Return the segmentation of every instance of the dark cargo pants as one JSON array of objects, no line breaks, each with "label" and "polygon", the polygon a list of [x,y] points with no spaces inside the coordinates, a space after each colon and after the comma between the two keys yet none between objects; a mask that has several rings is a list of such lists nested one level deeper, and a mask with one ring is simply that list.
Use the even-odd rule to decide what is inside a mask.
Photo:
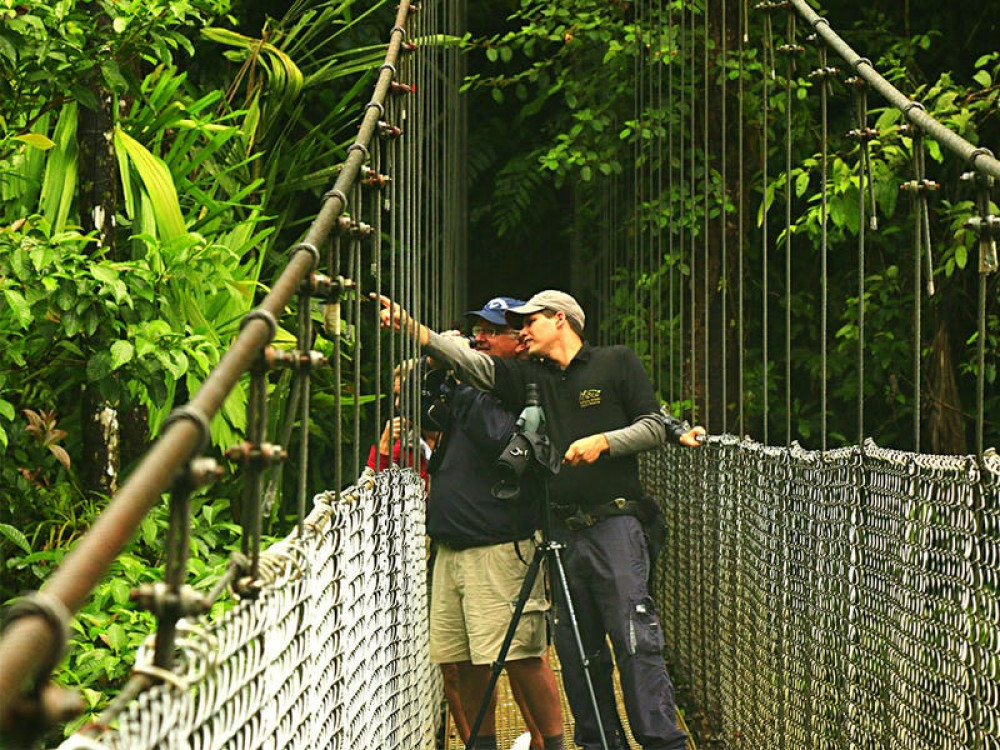
[{"label": "dark cargo pants", "polygon": [[[613,663],[605,640],[610,636],[621,681],[626,710],[633,735],[645,750],[686,749],[686,734],[677,727],[673,689],[662,655],[663,637],[656,611],[647,587],[648,555],[640,522],[632,516],[612,516],[586,529],[571,531],[557,527],[551,536],[566,546],[561,554],[583,646],[591,661],[591,673],[609,748],[628,747],[624,737],[616,739],[622,728],[615,706],[612,684]],[[556,608],[555,642],[562,669],[563,682],[576,727],[575,742],[588,750],[600,748],[600,737],[584,675],[557,571],[550,570]]]}]

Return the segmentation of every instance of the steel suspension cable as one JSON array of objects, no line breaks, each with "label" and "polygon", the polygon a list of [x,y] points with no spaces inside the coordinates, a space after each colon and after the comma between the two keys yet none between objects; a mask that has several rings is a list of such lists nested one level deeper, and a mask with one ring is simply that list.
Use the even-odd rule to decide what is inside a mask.
[{"label": "steel suspension cable", "polygon": [[819,35],[831,49],[852,66],[859,76],[895,107],[904,113],[908,119],[941,144],[967,162],[978,172],[1000,179],[1000,162],[988,149],[974,145],[952,131],[927,114],[922,107],[913,107],[914,103],[888,82],[874,69],[870,60],[861,56],[848,45],[832,29],[827,19],[819,16],[808,4],[808,0],[786,0],[791,3],[802,17],[814,27]]},{"label": "steel suspension cable", "polygon": [[821,116],[821,197],[820,216],[821,232],[820,248],[821,262],[820,287],[821,304],[820,319],[820,385],[821,391],[820,400],[821,448],[824,452],[827,448],[828,428],[828,330],[829,306],[828,271],[829,216],[829,98],[832,87],[832,78],[838,73],[837,69],[828,66],[827,48],[820,42],[818,48],[820,66],[810,75],[819,81]]},{"label": "steel suspension cable", "polygon": [[[352,381],[353,387],[352,440],[352,477],[357,478],[360,474],[360,440],[361,406],[360,402],[361,384],[360,332],[361,314],[361,299],[360,290],[355,288],[349,311],[349,315],[352,344]],[[356,284],[361,282],[361,240],[363,232],[364,206],[361,183],[357,182],[353,191],[353,199],[357,209],[357,217],[349,247],[348,263],[349,273]]]},{"label": "steel suspension cable", "polygon": [[[681,67],[678,73],[679,96],[678,139],[679,144],[677,194],[677,202],[680,225],[676,247],[676,256],[678,260],[683,259],[686,254],[689,213],[687,204],[688,158],[688,146],[686,109],[689,105],[689,89],[687,80],[689,37],[687,25],[688,11],[686,2],[680,7],[679,55],[676,59]],[[677,280],[677,359],[678,363],[677,382],[678,400],[683,401],[685,389],[687,364],[685,335],[687,319],[686,301],[687,283],[681,262]]]},{"label": "steel suspension cable", "polygon": [[[334,409],[335,438],[334,463],[334,488],[335,496],[339,501],[339,494],[344,485],[343,474],[343,457],[341,431],[343,423],[342,362],[343,358],[342,351],[341,299],[343,292],[342,288],[335,297],[335,301],[326,305],[324,312],[327,331],[333,339]],[[327,268],[331,279],[341,279],[340,251],[341,243],[339,232],[330,241],[327,259]],[[348,203],[346,195],[343,200],[345,209]]]},{"label": "steel suspension cable", "polygon": [[[421,124],[419,131],[414,128],[408,142],[411,152],[407,162],[409,172],[407,183],[412,186],[406,219],[406,242],[403,249],[405,264],[403,299],[403,309],[416,311],[417,320],[424,317],[423,303],[419,290],[419,267],[422,238],[422,214],[432,208],[424,201],[418,180],[425,174],[430,174],[427,134],[431,128],[423,126],[425,116],[434,110],[426,105],[433,102],[435,87],[431,86],[429,71],[434,61],[435,49],[416,49],[424,35],[425,22],[428,14],[422,10],[415,18],[412,59],[414,68],[414,89],[408,96],[412,113],[411,122]],[[415,457],[419,446],[419,435],[415,434],[416,414],[414,394],[415,377],[405,377],[402,385],[403,413],[412,428],[404,431],[407,455]],[[414,337],[404,336],[404,343],[406,374],[415,374],[414,361],[420,355]]]},{"label": "steel suspension cable", "polygon": [[762,400],[763,413],[762,438],[764,445],[769,444],[769,292],[768,276],[769,256],[769,207],[768,192],[769,188],[768,155],[770,145],[768,128],[770,108],[770,80],[774,78],[774,68],[772,46],[771,12],[772,8],[770,4],[762,4],[757,7],[764,11],[764,28],[762,57],[763,69],[762,94],[762,198],[761,220],[762,256]]},{"label": "steel suspension cable", "polygon": [[[866,282],[865,276],[866,258],[866,189],[871,183],[870,163],[868,143],[877,134],[867,127],[867,83],[859,78],[855,78],[848,82],[853,84],[855,97],[857,130],[850,135],[859,141],[859,158],[858,199],[859,221],[857,255],[858,291],[858,304],[857,387],[858,391],[857,400],[858,446],[864,450],[864,383],[865,361],[865,304]],[[873,230],[878,225],[873,213],[871,219]]]},{"label": "steel suspension cable", "polygon": [[921,403],[922,315],[922,279],[924,220],[924,210],[926,206],[926,193],[923,133],[918,128],[910,127],[912,146],[913,181],[902,186],[910,195],[910,201],[914,219],[913,254],[913,326],[911,360],[911,368],[913,384],[913,450],[919,453],[921,442]]},{"label": "steel suspension cable", "polygon": [[745,173],[745,132],[746,108],[745,75],[746,46],[749,40],[749,0],[743,0],[740,5],[739,13],[738,46],[738,102],[737,137],[738,169],[737,173],[738,195],[737,199],[738,311],[737,333],[738,341],[737,378],[739,435],[743,437],[746,433],[745,414],[745,300],[745,220],[746,208],[744,199],[746,192],[744,187]]},{"label": "steel suspension cable", "polygon": [[787,16],[786,44],[780,49],[786,54],[785,78],[785,211],[785,288],[784,292],[785,304],[785,408],[786,447],[792,444],[792,340],[792,234],[793,230],[792,217],[792,193],[793,187],[791,177],[793,165],[792,142],[793,77],[795,73],[794,56],[798,50],[795,37],[795,13],[789,8]]},{"label": "steel suspension cable", "polygon": [[704,414],[701,418],[705,425],[711,425],[711,421],[710,344],[711,316],[710,283],[710,212],[709,208],[711,175],[710,132],[710,103],[712,87],[709,71],[709,50],[711,38],[710,21],[710,3],[705,2],[703,12],[703,40],[702,79],[703,87],[702,158],[703,180],[702,209],[703,213],[702,230],[703,267],[702,280],[703,312],[702,316],[703,334],[703,353],[701,359],[703,370],[703,392]]},{"label": "steel suspension cable", "polygon": [[728,301],[731,291],[729,287],[728,227],[729,214],[728,209],[729,205],[727,136],[728,132],[728,60],[729,52],[728,43],[729,25],[727,0],[721,0],[721,22],[719,67],[721,108],[720,139],[720,170],[721,174],[720,213],[720,251],[721,257],[720,280],[721,295],[720,304],[720,329],[719,333],[721,357],[720,387],[722,412],[721,419],[721,433],[728,434],[728,389],[728,334],[729,322]]},{"label": "steel suspension cable", "polygon": [[636,352],[642,330],[643,317],[641,300],[642,296],[641,280],[643,233],[642,221],[644,193],[643,185],[645,166],[642,161],[642,138],[643,119],[642,114],[644,87],[643,53],[644,49],[643,36],[645,4],[640,2],[637,8],[634,29],[636,44],[636,53],[633,59],[632,94],[632,117],[634,122],[632,155],[631,184],[630,218],[632,226],[632,252],[625,267],[627,271],[627,277],[636,293],[632,295],[632,315],[633,323],[629,336],[629,345]]},{"label": "steel suspension cable", "polygon": [[987,285],[988,275],[998,272],[999,267],[997,249],[997,242],[1000,237],[1000,217],[990,213],[991,203],[991,192],[996,180],[992,176],[981,174],[966,176],[974,181],[977,190],[976,203],[979,215],[966,223],[966,227],[976,230],[979,235],[979,269],[977,328],[977,366],[976,397],[977,401],[976,444],[977,455],[982,456],[984,449],[985,409],[985,376]]},{"label": "steel suspension cable", "polygon": [[656,350],[653,360],[657,378],[657,393],[661,399],[666,400],[668,389],[665,381],[667,369],[663,362],[668,353],[664,342],[666,333],[663,311],[663,264],[666,260],[664,250],[665,245],[664,234],[670,230],[664,223],[664,152],[663,148],[665,127],[664,108],[664,79],[663,74],[665,63],[664,51],[665,32],[663,0],[658,0],[655,20],[657,31],[656,41],[657,53],[654,59],[656,74],[654,105],[656,113],[656,167],[652,194],[656,196],[654,218],[655,241],[651,261],[651,268],[655,274],[655,286],[652,297],[651,316],[656,328]]},{"label": "steel suspension cable", "polygon": [[669,111],[667,115],[667,208],[669,221],[667,225],[668,305],[668,398],[672,409],[676,401],[676,364],[678,352],[675,346],[676,330],[678,324],[675,301],[675,253],[674,240],[679,218],[679,211],[675,200],[674,169],[675,156],[674,147],[675,113],[677,109],[674,105],[674,71],[677,57],[674,53],[677,43],[677,32],[675,26],[674,3],[670,2],[668,9],[668,19],[666,28],[670,31],[668,54],[664,64],[668,65],[667,78],[667,100]]},{"label": "steel suspension cable", "polygon": [[697,185],[697,114],[698,68],[696,64],[696,26],[695,13],[696,9],[692,4],[690,23],[691,48],[689,58],[686,62],[690,70],[689,89],[690,98],[689,103],[689,173],[688,196],[691,213],[688,254],[690,271],[689,284],[689,370],[689,383],[691,404],[690,419],[692,424],[697,423],[699,418],[698,408],[697,333],[697,248],[698,233],[696,229],[695,211],[698,204]]}]

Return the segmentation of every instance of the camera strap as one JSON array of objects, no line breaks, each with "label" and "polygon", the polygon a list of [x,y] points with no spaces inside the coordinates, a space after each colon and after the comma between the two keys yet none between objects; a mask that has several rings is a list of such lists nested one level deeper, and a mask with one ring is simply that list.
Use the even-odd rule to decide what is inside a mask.
[{"label": "camera strap", "polygon": [[446,428],[442,433],[426,465],[426,470],[428,475],[433,475],[441,465],[448,445],[450,436],[452,431]]}]

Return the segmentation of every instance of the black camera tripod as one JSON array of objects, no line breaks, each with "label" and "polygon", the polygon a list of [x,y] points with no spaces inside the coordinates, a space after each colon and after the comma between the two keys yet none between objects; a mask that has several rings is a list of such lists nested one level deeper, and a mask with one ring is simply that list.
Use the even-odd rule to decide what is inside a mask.
[{"label": "black camera tripod", "polygon": [[490,705],[493,694],[526,604],[541,568],[542,560],[550,560],[550,569],[558,571],[558,581],[562,588],[567,618],[573,633],[579,657],[584,667],[584,675],[597,724],[603,750],[609,750],[590,671],[590,661],[585,652],[576,617],[560,552],[565,546],[551,539],[551,513],[549,500],[548,477],[543,479],[541,541],[536,544],[534,553],[525,575],[507,631],[499,653],[491,668],[491,677],[465,746],[467,750],[472,750],[480,728]]}]

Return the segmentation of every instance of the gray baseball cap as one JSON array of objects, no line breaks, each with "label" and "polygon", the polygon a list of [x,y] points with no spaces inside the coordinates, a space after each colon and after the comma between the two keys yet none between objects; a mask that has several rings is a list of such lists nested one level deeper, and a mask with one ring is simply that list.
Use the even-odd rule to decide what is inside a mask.
[{"label": "gray baseball cap", "polygon": [[570,295],[564,292],[556,290],[544,290],[533,295],[525,304],[507,309],[505,315],[509,323],[515,327],[519,327],[520,319],[524,316],[545,310],[564,313],[566,317],[574,326],[578,332],[582,332],[585,326],[585,314],[578,302]]}]

